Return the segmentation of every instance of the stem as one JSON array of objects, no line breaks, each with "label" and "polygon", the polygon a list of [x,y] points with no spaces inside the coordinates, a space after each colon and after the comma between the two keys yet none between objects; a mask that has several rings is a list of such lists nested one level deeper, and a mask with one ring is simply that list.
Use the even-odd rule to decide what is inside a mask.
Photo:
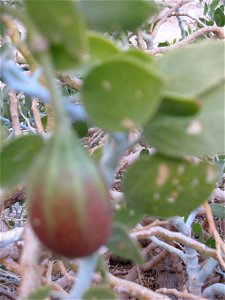
[{"label": "stem", "polygon": [[8,6],[4,5],[1,4],[0,7],[0,14],[4,14],[3,13],[10,15],[15,18],[22,22],[28,29],[30,24],[30,23],[25,14],[22,12],[18,10]]},{"label": "stem", "polygon": [[67,299],[82,299],[83,295],[89,286],[90,286],[93,274],[95,270],[98,259],[98,254],[97,252],[92,255],[81,259],[77,276],[77,278],[76,282],[72,288],[69,295]]},{"label": "stem", "polygon": [[65,111],[64,108],[64,103],[63,98],[57,85],[55,79],[55,71],[51,61],[50,55],[46,52],[43,52],[39,54],[39,60],[41,64],[45,77],[48,88],[51,95],[51,99],[54,106],[55,111],[55,115],[56,125],[57,127],[64,123],[65,123],[66,117]]}]

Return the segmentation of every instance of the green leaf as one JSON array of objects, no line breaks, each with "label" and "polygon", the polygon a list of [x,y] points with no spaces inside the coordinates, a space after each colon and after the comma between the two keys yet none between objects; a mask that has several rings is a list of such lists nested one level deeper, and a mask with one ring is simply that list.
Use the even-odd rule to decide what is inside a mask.
[{"label": "green leaf", "polygon": [[144,128],[143,138],[145,139],[160,152],[166,155],[177,157],[182,157],[188,155],[194,155],[199,156],[213,154],[223,154],[224,152],[225,139],[224,130],[224,84],[223,84],[209,91],[205,94],[201,96],[201,102],[204,103],[200,112],[192,117],[185,117],[187,118],[171,116],[164,114],[158,114],[152,121],[148,122]]},{"label": "green leaf", "polygon": [[164,93],[170,95],[171,94],[177,94],[183,98],[194,98],[211,88],[221,83],[224,79],[224,42],[217,42],[207,41],[174,50],[158,59],[158,68],[161,73],[168,77],[168,84],[165,88]]},{"label": "green leaf", "polygon": [[115,221],[121,223],[127,227],[130,228],[134,228],[141,219],[143,217],[143,213],[135,210],[133,209],[129,209],[125,200],[119,205],[117,205],[114,211],[114,217]]},{"label": "green leaf", "polygon": [[120,53],[120,50],[116,47],[114,43],[107,38],[102,34],[94,32],[89,32],[88,35],[89,48],[89,52],[90,60],[97,60],[98,62],[103,60],[103,59],[119,53]]},{"label": "green leaf", "polygon": [[194,165],[187,161],[183,160],[176,160],[156,155],[151,157],[138,160],[130,167],[125,175],[123,187],[127,203],[127,208],[138,212],[144,214],[165,218],[176,216],[186,216],[193,210],[203,203],[210,195],[215,185],[215,171],[212,165],[206,163],[202,163],[198,165]]},{"label": "green leaf", "polygon": [[213,0],[210,5],[211,6],[209,6],[211,11],[214,11],[220,2],[220,0]]},{"label": "green leaf", "polygon": [[0,139],[1,141],[0,145],[0,149],[2,148],[8,137],[10,133],[10,132],[6,126],[0,121]]},{"label": "green leaf", "polygon": [[216,204],[212,204],[210,205],[212,212],[213,216],[214,216],[218,218],[225,218],[225,206],[220,204],[218,204],[214,203]]},{"label": "green leaf", "polygon": [[[34,1],[26,0],[24,2],[26,9],[32,20],[43,35],[47,38],[52,56],[57,69],[65,69],[69,67],[71,68],[81,61],[86,51],[86,39],[84,23],[77,6],[76,2],[68,0],[67,1],[59,0],[53,2],[50,0],[43,1],[33,0]],[[32,36],[30,36],[31,40]]]},{"label": "green leaf", "polygon": [[159,105],[161,88],[163,83],[162,80],[156,72],[145,66],[142,62],[131,57],[125,57],[121,55],[106,61],[100,65],[97,66],[89,72],[84,80],[83,91],[82,89],[84,105],[89,115],[92,122],[108,131],[126,131],[142,125],[153,116]]},{"label": "green leaf", "polygon": [[163,99],[160,106],[159,111],[170,115],[181,116],[189,116],[193,115],[197,113],[201,107],[201,103],[195,98],[186,98],[181,95],[174,95],[170,94],[172,95],[166,95]]},{"label": "green leaf", "polygon": [[215,22],[218,27],[224,27],[225,25],[225,16],[223,11],[219,8],[217,8],[214,13],[214,20]]},{"label": "green leaf", "polygon": [[210,238],[206,241],[205,245],[214,249],[216,248],[216,243],[214,238],[212,237],[208,237]]},{"label": "green leaf", "polygon": [[88,132],[88,126],[86,121],[80,121],[82,120],[78,121],[77,121],[72,124],[73,129],[75,130],[79,138],[82,138],[86,136]]},{"label": "green leaf", "polygon": [[134,30],[150,17],[155,14],[156,10],[156,6],[153,1],[139,0],[131,0],[133,1],[122,0],[118,1],[108,0],[103,1],[99,0],[94,0],[90,1],[79,1],[79,5],[81,10],[84,14],[90,27],[93,29],[108,31]]},{"label": "green leaf", "polygon": [[194,223],[192,227],[192,229],[193,233],[199,237],[199,241],[204,244],[205,242],[204,238],[203,229],[201,225],[202,224],[196,223]]},{"label": "green leaf", "polygon": [[137,245],[136,242],[131,239],[128,234],[126,227],[121,224],[117,223],[114,222],[111,235],[110,236],[107,242],[107,246],[111,252],[115,254],[124,258],[133,260],[136,264],[141,264],[143,263],[143,259],[140,253]]},{"label": "green leaf", "polygon": [[26,135],[16,138],[4,145],[0,152],[1,170],[1,187],[10,187],[20,183],[25,179],[28,170],[31,164],[35,157],[42,148],[44,144],[43,140],[40,136],[36,135]]},{"label": "green leaf", "polygon": [[137,48],[130,48],[124,52],[124,55],[133,57],[137,59],[139,59],[144,63],[146,64],[147,63],[151,65],[152,65],[154,61],[153,57],[145,53],[139,49]]},{"label": "green leaf", "polygon": [[29,297],[28,295],[28,300],[42,300],[49,296],[51,291],[51,288],[46,286],[42,287],[41,287],[34,291],[35,292],[30,293]]},{"label": "green leaf", "polygon": [[117,300],[118,298],[115,292],[111,289],[110,288],[103,285],[102,287],[101,285],[96,287],[88,289],[83,296],[83,300]]}]

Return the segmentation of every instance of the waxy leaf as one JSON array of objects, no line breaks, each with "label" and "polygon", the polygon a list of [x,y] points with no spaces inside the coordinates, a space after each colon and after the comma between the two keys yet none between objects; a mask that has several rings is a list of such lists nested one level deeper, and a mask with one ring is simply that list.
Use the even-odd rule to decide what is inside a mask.
[{"label": "waxy leaf", "polygon": [[90,60],[97,60],[98,62],[103,60],[104,58],[120,53],[120,51],[113,43],[113,42],[108,39],[102,34],[97,33],[93,32],[89,32],[91,33],[88,33],[89,53]]},{"label": "waxy leaf", "polygon": [[223,154],[225,150],[224,147],[225,143],[224,120],[225,122],[224,111],[224,84],[220,84],[220,86],[216,87],[205,94],[201,96],[202,102],[204,104],[200,112],[192,117],[188,117],[184,118],[179,116],[172,116],[165,114],[159,114],[155,116],[156,117],[145,125],[143,136],[148,142],[160,152],[166,155],[177,157],[182,157],[187,155],[191,156],[194,155],[199,156],[213,154]]},{"label": "waxy leaf", "polygon": [[154,115],[160,103],[160,94],[163,82],[159,75],[155,71],[148,68],[140,61],[134,58],[121,55],[106,61],[92,69],[87,75],[84,81],[83,90],[82,89],[84,105],[92,121],[98,126],[108,131],[126,131],[142,125]]},{"label": "waxy leaf", "polygon": [[4,146],[1,150],[0,154],[1,168],[1,181],[0,186],[5,187],[10,187],[17,184],[21,183],[26,178],[27,172],[31,164],[35,157],[39,152],[42,148],[44,144],[43,140],[40,136],[36,135],[25,135],[20,137],[16,138],[4,145]]},{"label": "waxy leaf", "polygon": [[212,204],[210,205],[212,212],[213,215],[218,218],[225,218],[225,206],[221,204],[213,203],[215,204]]},{"label": "waxy leaf", "polygon": [[129,49],[124,52],[123,51],[124,55],[134,57],[134,58],[139,59],[146,64],[146,63],[151,65],[151,63],[152,65],[154,61],[155,62],[153,57],[145,53],[139,49],[137,48],[129,48]]},{"label": "waxy leaf", "polygon": [[199,237],[199,241],[204,244],[205,242],[204,238],[204,234],[202,225],[198,223],[194,223],[192,227],[192,229],[193,233]]},{"label": "waxy leaf", "polygon": [[129,237],[128,232],[124,226],[122,224],[114,222],[111,235],[110,236],[106,244],[110,251],[115,254],[122,257],[127,259],[131,259],[133,261],[137,264],[142,264],[143,260],[138,248],[138,245]]},{"label": "waxy leaf", "polygon": [[140,213],[140,212],[133,209],[129,209],[125,200],[119,205],[121,206],[116,207],[114,211],[114,217],[115,221],[121,223],[127,227],[130,228],[134,228],[139,221],[140,221],[143,216],[143,213]]},{"label": "waxy leaf", "polygon": [[[51,1],[51,0],[40,1],[36,0],[24,0],[25,7],[31,18],[39,30],[47,40],[53,60],[57,69],[62,69],[71,68],[81,61],[86,51],[86,39],[84,22],[80,13],[77,7],[76,1],[64,0]],[[35,53],[35,48],[33,44],[33,49]],[[34,41],[30,42],[34,44]]]},{"label": "waxy leaf", "polygon": [[29,297],[28,295],[28,300],[38,300],[47,298],[50,294],[51,290],[51,288],[47,286],[43,286],[45,287],[41,287],[34,291],[35,292],[30,293]]},{"label": "waxy leaf", "polygon": [[125,175],[123,187],[127,203],[127,209],[132,209],[140,213],[165,218],[177,216],[186,216],[193,210],[202,204],[210,195],[214,186],[216,173],[212,165],[205,163],[197,165],[184,160],[176,160],[157,155],[147,158],[143,158],[137,161],[130,167]]},{"label": "waxy leaf", "polygon": [[91,28],[99,30],[108,31],[135,30],[139,26],[156,12],[156,6],[153,1],[139,0],[134,0],[130,1],[124,0],[116,0],[118,1],[110,0],[93,0],[91,1],[79,1],[79,6],[84,14],[86,18],[87,22]]},{"label": "waxy leaf", "polygon": [[181,95],[175,95],[177,94],[173,95],[166,95],[161,103],[159,110],[159,112],[162,112],[166,114],[178,116],[190,116],[195,114],[199,111],[201,107],[201,103],[195,98],[186,98]]},{"label": "waxy leaf", "polygon": [[172,93],[176,93],[184,98],[189,98],[198,96],[211,88],[221,83],[225,79],[224,66],[224,42],[204,42],[186,47],[177,49],[163,56],[158,59],[158,70],[168,77],[168,84],[165,90],[169,95]]},{"label": "waxy leaf", "polygon": [[117,300],[118,298],[116,294],[113,290],[108,287],[99,285],[99,286],[92,288],[88,289],[83,296],[83,300]]},{"label": "waxy leaf", "polygon": [[214,14],[214,18],[215,22],[218,27],[224,27],[225,23],[225,15],[223,10],[219,7],[215,10]]}]

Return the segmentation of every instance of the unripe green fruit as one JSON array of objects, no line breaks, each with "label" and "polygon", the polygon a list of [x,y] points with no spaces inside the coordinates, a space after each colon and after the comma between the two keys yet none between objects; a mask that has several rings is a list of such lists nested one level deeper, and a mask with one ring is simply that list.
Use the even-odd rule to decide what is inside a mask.
[{"label": "unripe green fruit", "polygon": [[73,258],[86,256],[91,254],[106,242],[111,230],[112,216],[112,212],[109,198],[108,189],[95,164],[79,143],[78,139],[74,135],[72,131],[66,127],[57,130],[53,137],[49,140],[43,151],[37,159],[33,167],[28,190],[28,208],[30,221],[34,231],[42,243],[54,252],[67,257]]}]

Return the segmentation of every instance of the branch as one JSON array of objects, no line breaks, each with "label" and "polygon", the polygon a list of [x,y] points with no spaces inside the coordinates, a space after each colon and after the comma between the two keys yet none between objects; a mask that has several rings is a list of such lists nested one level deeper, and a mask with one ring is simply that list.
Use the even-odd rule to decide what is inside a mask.
[{"label": "branch", "polygon": [[184,292],[180,292],[175,289],[160,288],[155,291],[163,294],[171,295],[175,295],[177,298],[182,299],[189,299],[204,300],[208,300],[205,298],[201,297],[188,293]]},{"label": "branch", "polygon": [[12,120],[13,128],[14,135],[17,136],[21,135],[22,133],[20,126],[18,111],[18,100],[15,92],[10,91],[9,94],[10,108],[10,112]]},{"label": "branch", "polygon": [[220,294],[225,296],[225,284],[220,283],[216,283],[211,286],[207,287],[203,292],[203,296],[209,299],[215,299],[215,295],[219,295]]},{"label": "branch", "polygon": [[201,36],[208,33],[214,32],[219,38],[224,39],[225,39],[225,35],[224,34],[223,29],[216,26],[210,26],[199,29],[199,30],[194,32],[181,41],[173,45],[165,47],[158,47],[152,50],[145,50],[145,52],[150,54],[153,55],[159,54],[163,54],[167,52],[180,47],[180,46],[184,46],[190,43],[200,36]]},{"label": "branch", "polygon": [[153,236],[159,236],[163,238],[167,241],[175,241],[180,243],[184,245],[185,246],[190,247],[194,249],[203,255],[212,257],[213,258],[217,259],[217,255],[216,250],[206,246],[201,243],[190,238],[181,233],[177,232],[172,232],[166,229],[157,226],[153,227],[146,230],[145,228],[131,232],[130,235],[133,238],[140,239],[145,238],[149,238]]},{"label": "branch", "polygon": [[122,279],[116,277],[111,274],[109,274],[107,275],[110,286],[119,292],[125,292],[139,299],[140,300],[160,300],[158,299],[165,300],[169,300],[170,298],[166,296],[158,294],[159,293],[154,292],[147,288],[135,283]]},{"label": "branch", "polygon": [[38,264],[41,248],[39,242],[33,232],[29,223],[28,221],[26,224],[24,235],[24,246],[21,258],[21,284],[19,290],[19,299],[26,299],[30,293],[36,289],[40,285],[39,272],[37,262]]},{"label": "branch", "polygon": [[222,240],[216,228],[213,217],[211,209],[207,201],[206,203],[205,201],[204,206],[205,210],[207,219],[209,224],[210,229],[215,239],[216,245],[216,252],[218,260],[220,264],[223,268],[225,271],[225,262],[222,256],[224,256],[225,254],[225,244]]},{"label": "branch", "polygon": [[82,86],[83,83],[82,80],[72,75],[69,75],[61,73],[57,73],[57,75],[60,81],[61,81],[70,87],[75,89],[80,90]]},{"label": "branch", "polygon": [[12,243],[22,240],[22,236],[24,228],[18,227],[15,228],[11,230],[9,230],[5,232],[1,232],[0,237],[0,249],[3,248]]},{"label": "branch", "polygon": [[154,39],[160,27],[167,19],[170,15],[182,6],[192,1],[190,0],[182,0],[184,1],[180,1],[180,3],[173,5],[172,6],[172,7],[169,5],[166,6],[170,7],[169,11],[167,11],[163,17],[158,21],[151,34],[152,38]]}]

